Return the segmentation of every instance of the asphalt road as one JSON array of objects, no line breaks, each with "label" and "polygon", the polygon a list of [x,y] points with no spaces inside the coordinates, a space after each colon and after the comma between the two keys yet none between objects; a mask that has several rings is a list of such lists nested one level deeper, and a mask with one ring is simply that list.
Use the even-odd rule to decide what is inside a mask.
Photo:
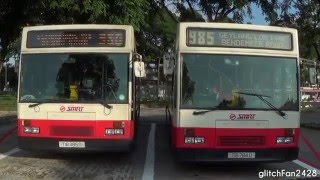
[{"label": "asphalt road", "polygon": [[[225,165],[185,164],[177,163],[169,147],[169,129],[164,120],[164,111],[158,111],[152,110],[141,112],[141,119],[138,130],[138,135],[136,149],[130,153],[111,153],[89,154],[63,154],[41,153],[33,153],[17,149],[17,139],[15,129],[15,124],[8,124],[0,127],[0,179],[21,179],[25,180],[46,179],[114,179],[135,179],[150,180],[155,179],[159,180],[166,179],[199,179],[203,180],[208,179],[259,179],[259,175],[264,171],[282,171],[286,173],[293,172],[300,173],[301,177],[303,172],[312,175],[306,168],[311,168],[300,161],[281,163],[257,164],[223,164]],[[1,137],[12,129],[12,131],[5,139],[1,141]],[[285,179],[285,177],[269,177],[269,179]],[[300,152],[310,155],[310,151],[305,150]],[[291,176],[286,179],[296,179],[297,177]]]}]

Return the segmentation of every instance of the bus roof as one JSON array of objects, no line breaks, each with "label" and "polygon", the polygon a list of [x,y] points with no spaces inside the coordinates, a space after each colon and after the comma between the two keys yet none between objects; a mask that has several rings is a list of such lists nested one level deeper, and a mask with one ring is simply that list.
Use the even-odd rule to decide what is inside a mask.
[{"label": "bus roof", "polygon": [[[249,54],[281,56],[299,57],[298,40],[298,33],[296,29],[292,28],[278,27],[274,26],[258,25],[247,24],[227,23],[203,22],[180,22],[177,28],[176,43],[176,50],[182,53],[213,53],[224,53],[228,54],[232,53],[243,54]],[[214,33],[214,41],[217,41],[212,44],[203,46],[198,44],[193,46],[189,44],[188,37],[190,41],[189,34],[193,29],[195,33],[202,31],[203,32],[210,32],[212,36]],[[285,45],[283,49],[271,48],[265,48],[262,43],[278,43],[279,39],[276,37],[280,37],[281,40],[290,40],[290,43],[285,41],[284,42]],[[253,46],[249,47],[241,46],[241,43],[246,45],[255,43],[262,46],[258,48]],[[244,39],[253,36],[267,38],[265,39]],[[237,46],[229,45],[233,43],[239,43],[240,45]],[[271,39],[266,39],[272,36],[276,38],[274,38],[272,42]],[[224,46],[221,42],[225,42]],[[267,42],[265,41],[270,40]],[[225,44],[230,43],[227,45]]]},{"label": "bus roof", "polygon": [[[68,24],[64,25],[52,25],[30,26],[23,28],[22,37],[21,49],[22,53],[50,53],[55,52],[59,53],[68,52],[114,52],[128,52],[135,51],[135,43],[134,30],[131,25],[125,25],[103,24]],[[32,43],[38,46],[31,46],[30,39],[34,39],[45,36],[45,38],[52,36],[58,33],[62,34],[66,33],[64,31],[68,34],[74,32],[80,32],[77,34],[72,34],[78,39],[82,34],[93,32],[97,36],[95,44],[90,44],[90,46],[77,46],[79,47],[61,46],[62,47],[54,46],[53,47],[45,46],[41,47],[41,42]],[[99,46],[97,40],[99,38],[102,31],[109,32],[113,33],[112,30],[119,32],[120,31],[124,31],[124,39],[123,46]],[[29,35],[29,32],[33,32],[33,36]],[[109,34],[104,35],[109,37]],[[61,40],[62,39],[60,35]]]}]

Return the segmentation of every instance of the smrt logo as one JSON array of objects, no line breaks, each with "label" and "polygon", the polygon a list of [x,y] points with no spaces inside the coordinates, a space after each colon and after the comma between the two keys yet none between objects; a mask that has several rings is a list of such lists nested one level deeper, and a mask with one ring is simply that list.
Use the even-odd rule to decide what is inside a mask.
[{"label": "smrt logo", "polygon": [[236,119],[236,115],[234,114],[230,114],[230,116],[229,116],[231,120],[232,120]]},{"label": "smrt logo", "polygon": [[61,106],[60,109],[61,112],[63,112],[67,109],[63,106]]},{"label": "smrt logo", "polygon": [[61,106],[60,109],[61,112],[65,112],[66,111],[70,112],[71,111],[82,112],[84,107],[81,107],[73,106],[65,108],[64,106]]},{"label": "smrt logo", "polygon": [[230,116],[229,116],[231,120],[240,119],[255,119],[255,115],[257,114],[238,114],[238,116],[235,114],[230,114]]}]

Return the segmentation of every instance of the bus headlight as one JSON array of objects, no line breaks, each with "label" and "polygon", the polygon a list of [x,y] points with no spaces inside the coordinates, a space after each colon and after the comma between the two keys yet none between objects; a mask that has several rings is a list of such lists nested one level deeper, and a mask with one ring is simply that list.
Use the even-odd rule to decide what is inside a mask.
[{"label": "bus headlight", "polygon": [[293,137],[286,137],[285,139],[285,143],[293,143]]},{"label": "bus headlight", "polygon": [[39,127],[24,127],[23,132],[26,133],[35,134],[39,134],[40,132],[40,131]]},{"label": "bus headlight", "polygon": [[284,144],[293,143],[293,137],[277,137],[277,144]]},{"label": "bus headlight", "polygon": [[203,144],[204,142],[204,137],[195,137],[195,144]]},{"label": "bus headlight", "polygon": [[106,135],[114,135],[114,129],[106,129],[105,132]]},{"label": "bus headlight", "polygon": [[115,129],[115,135],[123,135],[123,129]]},{"label": "bus headlight", "polygon": [[193,144],[194,142],[194,137],[185,137],[185,144]]}]

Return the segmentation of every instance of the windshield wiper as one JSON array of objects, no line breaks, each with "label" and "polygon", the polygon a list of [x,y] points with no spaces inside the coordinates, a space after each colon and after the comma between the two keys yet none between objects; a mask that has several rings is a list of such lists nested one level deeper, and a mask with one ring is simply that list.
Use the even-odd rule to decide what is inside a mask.
[{"label": "windshield wiper", "polygon": [[[66,100],[68,101],[64,100],[58,100],[48,99],[43,102],[39,102],[32,104],[31,104],[27,107],[31,108],[45,103],[57,102],[61,103],[60,102],[62,103],[67,102],[74,102],[70,100],[71,101]],[[105,107],[109,109],[112,109],[112,106],[103,101],[99,101],[101,102],[97,102],[99,103]],[[80,104],[81,102],[80,100],[80,102],[78,101]]]},{"label": "windshield wiper", "polygon": [[99,103],[105,107],[109,109],[112,109],[113,107],[114,106],[110,105],[104,101],[100,101]]},{"label": "windshield wiper", "polygon": [[52,102],[56,102],[60,100],[49,99],[45,99],[44,102],[39,102],[32,104],[31,103],[28,107],[30,108],[35,107],[42,104],[50,102],[48,103]]},{"label": "windshield wiper", "polygon": [[208,112],[214,111],[218,109],[219,108],[215,107],[210,109],[204,110],[199,110],[193,111],[193,115],[200,115],[204,114]]},{"label": "windshield wiper", "polygon": [[255,93],[250,93],[238,92],[234,92],[234,93],[246,95],[252,96],[256,96],[257,97],[269,106],[269,107],[278,112],[278,113],[281,117],[286,118],[284,117],[288,115],[280,109],[276,107],[271,103],[262,97],[266,97],[270,98],[270,96],[263,95]]},{"label": "windshield wiper", "polygon": [[27,107],[31,108],[37,106],[46,102],[38,102],[40,103],[31,104]]}]

